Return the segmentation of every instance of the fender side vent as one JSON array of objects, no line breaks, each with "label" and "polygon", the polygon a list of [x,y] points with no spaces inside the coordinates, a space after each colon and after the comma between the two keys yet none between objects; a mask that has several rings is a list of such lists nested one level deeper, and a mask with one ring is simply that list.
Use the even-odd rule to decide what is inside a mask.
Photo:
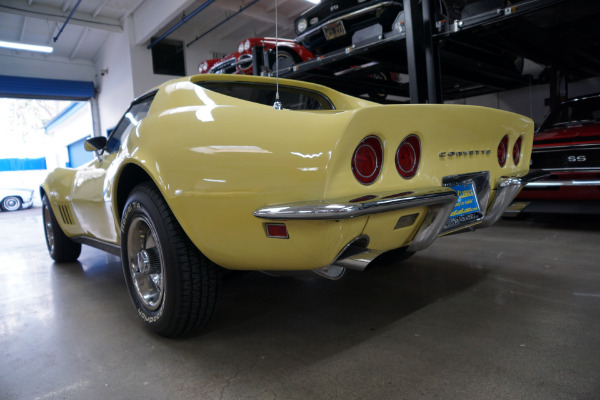
[{"label": "fender side vent", "polygon": [[70,207],[67,205],[60,205],[58,206],[63,222],[68,225],[73,225],[74,223],[73,219],[71,215]]}]

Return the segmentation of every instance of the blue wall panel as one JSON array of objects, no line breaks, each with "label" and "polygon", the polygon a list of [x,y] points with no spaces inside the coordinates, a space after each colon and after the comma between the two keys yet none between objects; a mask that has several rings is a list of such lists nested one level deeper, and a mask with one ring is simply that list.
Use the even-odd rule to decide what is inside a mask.
[{"label": "blue wall panel", "polygon": [[0,159],[0,171],[9,171],[32,170],[46,170],[46,158],[38,158],[32,159],[26,158],[8,158],[6,159]]}]

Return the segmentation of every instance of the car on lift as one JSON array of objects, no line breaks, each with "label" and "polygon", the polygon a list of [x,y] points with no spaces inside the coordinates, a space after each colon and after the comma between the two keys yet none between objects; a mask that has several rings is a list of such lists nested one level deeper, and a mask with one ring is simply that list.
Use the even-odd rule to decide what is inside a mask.
[{"label": "car on lift", "polygon": [[307,10],[295,19],[294,25],[297,36],[294,40],[318,55],[322,54],[368,40],[380,38],[386,33],[396,30],[400,32],[404,29],[404,14],[402,1],[380,0],[363,1],[351,0],[328,0],[323,1]]},{"label": "car on lift", "polygon": [[33,204],[33,197],[34,191],[30,189],[16,189],[0,188],[0,209],[4,211],[17,211],[17,210],[30,208]]},{"label": "car on lift", "polygon": [[346,95],[320,85],[300,81],[244,75],[202,74],[169,81],[135,100],[110,135],[86,139],[85,148],[98,154],[96,159],[78,168],[59,168],[50,173],[41,187],[45,236],[50,255],[56,262],[72,262],[78,258],[84,243],[121,256],[125,280],[137,314],[149,329],[167,337],[181,336],[205,325],[213,315],[221,292],[221,268],[233,270],[284,271],[313,271],[326,278],[339,279],[348,269],[363,270],[378,256],[391,250],[404,257],[426,248],[441,235],[493,225],[527,179],[534,123],[526,117],[505,111],[462,105],[381,105]]},{"label": "car on lift", "polygon": [[[275,60],[279,59],[279,70],[291,67],[295,64],[314,58],[313,54],[305,48],[294,41],[289,39],[279,38],[249,38],[239,43],[237,51],[230,54],[220,59],[212,59],[202,62],[199,67],[199,73],[206,73],[237,74],[245,74],[250,75],[254,74],[253,61],[253,49],[257,46],[261,46],[264,52],[267,52],[268,68],[268,72],[276,70]],[[264,64],[263,60],[260,61]]]},{"label": "car on lift", "polygon": [[544,179],[529,183],[518,196],[515,205],[511,206],[511,210],[523,212],[578,212],[600,212],[600,93],[572,98],[563,102],[549,114],[534,136],[531,168],[546,171],[549,175]]}]

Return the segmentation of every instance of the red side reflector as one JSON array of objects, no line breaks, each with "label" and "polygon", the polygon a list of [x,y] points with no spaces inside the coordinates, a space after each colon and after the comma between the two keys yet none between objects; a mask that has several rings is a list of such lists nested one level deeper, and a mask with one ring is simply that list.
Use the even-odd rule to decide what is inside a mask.
[{"label": "red side reflector", "polygon": [[288,239],[289,235],[287,231],[287,228],[285,224],[277,223],[267,223],[269,224],[265,224],[266,228],[267,237],[272,238]]}]

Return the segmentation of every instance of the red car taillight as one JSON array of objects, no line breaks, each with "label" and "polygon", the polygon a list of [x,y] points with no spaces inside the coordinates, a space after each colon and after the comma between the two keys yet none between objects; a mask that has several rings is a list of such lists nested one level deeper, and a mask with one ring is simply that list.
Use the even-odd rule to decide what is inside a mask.
[{"label": "red car taillight", "polygon": [[408,179],[414,177],[418,169],[420,161],[421,149],[420,141],[416,135],[408,135],[401,143],[396,153],[396,167],[398,172],[403,178]]},{"label": "red car taillight", "polygon": [[499,165],[502,167],[506,164],[508,147],[508,135],[505,135],[500,142],[498,147],[497,154]]},{"label": "red car taillight", "polygon": [[521,156],[522,136],[520,136],[515,143],[513,147],[513,158],[515,165],[518,165]]},{"label": "red car taillight", "polygon": [[381,141],[375,136],[368,136],[361,141],[357,147],[352,157],[351,168],[356,179],[361,183],[367,185],[372,184],[378,177],[381,171],[383,158],[383,147]]}]

